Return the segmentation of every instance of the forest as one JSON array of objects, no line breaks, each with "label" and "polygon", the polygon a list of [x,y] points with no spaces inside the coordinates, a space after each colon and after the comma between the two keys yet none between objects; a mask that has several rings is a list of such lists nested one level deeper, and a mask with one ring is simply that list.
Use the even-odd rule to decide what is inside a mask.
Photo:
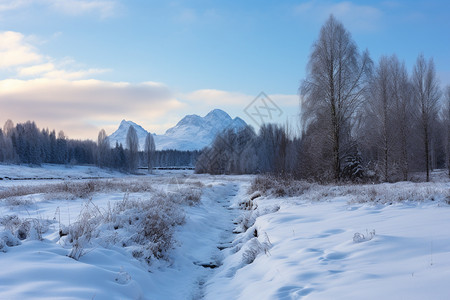
[{"label": "forest", "polygon": [[276,175],[327,182],[334,181],[379,181],[390,182],[410,180],[413,172],[424,172],[426,181],[430,181],[430,170],[448,167],[450,176],[450,87],[441,88],[433,59],[419,54],[412,71],[408,72],[404,62],[395,55],[383,56],[374,64],[367,50],[360,52],[349,31],[331,15],[321,29],[318,39],[313,45],[308,64],[306,77],[299,86],[301,135],[297,137],[289,125],[283,126],[272,124],[263,125],[257,134],[250,126],[239,132],[229,130],[218,136],[211,147],[202,153],[196,166],[196,171],[216,174],[271,173]]},{"label": "forest", "polygon": [[103,129],[99,133],[97,143],[90,140],[75,140],[67,138],[62,130],[57,135],[55,130],[39,129],[35,123],[30,121],[14,125],[12,121],[8,120],[0,131],[0,162],[17,164],[40,165],[44,163],[71,165],[94,165],[126,172],[136,172],[138,167],[146,167],[150,170],[155,167],[178,166],[194,166],[200,151],[188,151],[168,150],[156,151],[151,134],[147,138],[145,151],[138,151],[138,138],[132,126],[127,135],[127,145],[117,144],[113,149],[109,145],[108,137]]}]

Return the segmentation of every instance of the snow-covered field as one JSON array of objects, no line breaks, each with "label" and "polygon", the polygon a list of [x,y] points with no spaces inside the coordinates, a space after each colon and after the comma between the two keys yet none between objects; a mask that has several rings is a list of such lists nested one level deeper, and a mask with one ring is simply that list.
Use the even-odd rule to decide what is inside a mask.
[{"label": "snow-covered field", "polygon": [[[366,186],[324,186],[293,182],[288,191],[258,190],[249,192],[254,176],[219,176],[197,175],[187,172],[163,172],[142,176],[123,175],[91,167],[56,167],[32,168],[0,165],[0,177],[28,178],[25,180],[0,180],[0,193],[9,197],[0,200],[0,299],[294,299],[450,299],[450,255],[450,181],[445,178],[434,183],[403,183]],[[167,229],[159,235],[146,233],[146,229]],[[75,247],[81,255],[78,260],[71,258]],[[56,180],[28,180],[35,178],[60,178]],[[158,252],[163,245],[167,251]]]}]

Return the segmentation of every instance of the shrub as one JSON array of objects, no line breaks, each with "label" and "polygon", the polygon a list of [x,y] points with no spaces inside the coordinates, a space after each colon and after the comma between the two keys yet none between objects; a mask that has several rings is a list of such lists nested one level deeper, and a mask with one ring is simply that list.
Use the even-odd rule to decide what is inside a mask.
[{"label": "shrub", "polygon": [[366,235],[363,234],[358,232],[354,234],[353,241],[356,243],[358,243],[372,240],[375,235],[375,230],[373,230],[369,232],[366,229]]},{"label": "shrub", "polygon": [[302,195],[304,193],[309,189],[311,185],[307,182],[293,179],[289,177],[280,177],[269,175],[262,175],[258,176],[253,180],[248,192],[250,194],[258,192],[268,196],[283,197],[287,196],[289,197]]},{"label": "shrub", "polygon": [[117,202],[103,212],[91,202],[87,203],[76,222],[68,227],[68,235],[61,238],[72,246],[69,256],[77,260],[86,253],[88,246],[96,240],[100,244],[107,246],[114,245],[126,248],[133,257],[149,264],[153,258],[167,258],[167,252],[175,243],[173,236],[175,227],[184,223],[184,213],[180,205],[183,200],[180,194],[175,193],[171,194],[157,193],[146,200],[140,200],[130,199],[128,192],[122,200]]},{"label": "shrub", "polygon": [[4,226],[5,230],[11,233],[20,240],[24,240],[29,238],[34,239],[41,240],[43,239],[43,235],[48,229],[51,222],[48,220],[43,220],[39,218],[28,218],[22,219],[15,215],[8,215],[0,218],[0,225]]}]

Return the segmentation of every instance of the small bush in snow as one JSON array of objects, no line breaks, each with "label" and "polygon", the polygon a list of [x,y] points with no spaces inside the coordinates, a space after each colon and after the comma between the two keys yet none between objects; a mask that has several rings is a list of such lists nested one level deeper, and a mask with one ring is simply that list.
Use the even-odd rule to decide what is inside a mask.
[{"label": "small bush in snow", "polygon": [[5,230],[5,231],[0,232],[0,251],[3,252],[7,252],[7,248],[17,246],[21,244],[20,240],[13,235],[9,230]]},{"label": "small bush in snow", "polygon": [[366,231],[366,235],[363,234],[358,232],[354,234],[353,241],[356,243],[358,243],[372,240],[375,235],[375,230],[373,230],[370,232]]},{"label": "small bush in snow", "polygon": [[100,214],[98,208],[90,200],[83,208],[77,221],[68,228],[68,233],[67,237],[72,245],[72,248],[68,256],[76,260],[78,260],[81,256],[85,254],[85,249],[91,240],[95,230],[99,221]]},{"label": "small bush in snow", "polygon": [[278,177],[270,175],[265,175],[263,176],[258,176],[253,180],[249,190],[249,194],[260,192],[268,196],[271,195],[277,197],[283,197],[287,196],[289,197],[302,195],[306,191],[310,188],[310,184],[304,181],[295,180],[291,178]]},{"label": "small bush in snow", "polygon": [[179,188],[177,192],[180,196],[182,198],[182,202],[187,204],[191,206],[193,206],[199,203],[201,198],[202,190],[198,188],[188,187],[184,187],[186,188]]},{"label": "small bush in snow", "polygon": [[157,193],[147,200],[139,200],[131,199],[127,193],[123,200],[116,203],[103,212],[91,203],[86,204],[77,222],[68,227],[68,235],[61,238],[72,246],[69,256],[77,260],[85,254],[89,246],[95,242],[107,247],[113,245],[124,247],[134,257],[149,264],[153,258],[167,258],[168,251],[175,243],[173,236],[174,228],[184,222],[184,213],[180,204],[185,200],[182,195],[175,193],[169,194]]},{"label": "small bush in snow", "polygon": [[39,240],[43,239],[42,235],[47,231],[50,223],[51,222],[47,220],[43,220],[39,218],[30,218],[22,219],[15,215],[8,215],[0,218],[0,225],[3,225],[6,230],[10,232],[16,237],[20,240],[24,240],[29,238]]},{"label": "small bush in snow", "polygon": [[262,253],[266,253],[267,254],[271,245],[270,241],[268,240],[268,236],[266,241],[262,243],[259,241],[257,237],[255,237],[251,239],[244,245],[243,250],[242,258],[244,263],[247,264],[251,264],[256,259],[258,255]]},{"label": "small bush in snow", "polygon": [[7,206],[30,206],[34,205],[34,201],[31,199],[26,199],[19,197],[11,197],[5,199],[4,202]]}]

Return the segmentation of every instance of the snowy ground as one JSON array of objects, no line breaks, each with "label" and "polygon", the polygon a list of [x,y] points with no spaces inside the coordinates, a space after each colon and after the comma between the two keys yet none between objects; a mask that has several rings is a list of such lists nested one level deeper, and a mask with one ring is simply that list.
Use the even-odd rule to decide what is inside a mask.
[{"label": "snowy ground", "polygon": [[[222,267],[209,282],[205,293],[212,299],[450,299],[450,287],[447,282],[450,277],[450,231],[446,229],[450,224],[450,206],[444,201],[428,201],[424,203],[410,202],[378,205],[366,204],[349,204],[347,197],[337,197],[318,202],[305,201],[300,197],[287,199],[257,198],[253,205],[258,207],[254,213],[279,207],[279,211],[260,216],[249,230],[253,232],[257,230],[258,235],[244,245],[240,251],[227,256]],[[242,255],[253,248],[260,253],[252,263],[242,267]],[[450,184],[447,184],[447,199],[450,200]]]},{"label": "snowy ground", "polygon": [[[13,215],[43,223],[48,227],[40,241],[33,233],[17,245],[6,245],[0,253],[0,299],[300,299],[449,299],[450,257],[450,209],[450,182],[445,179],[435,183],[403,183],[353,187],[345,186],[339,187],[308,185],[302,195],[278,198],[269,192],[248,193],[253,176],[222,176],[194,175],[188,172],[164,172],[143,176],[125,176],[90,167],[76,167],[71,170],[54,166],[46,166],[40,169],[0,166],[0,173],[29,178],[33,176],[40,178],[59,177],[58,182],[67,182],[74,179],[83,182],[98,176],[106,189],[96,190],[85,199],[59,193],[24,195],[0,200],[0,218]],[[105,238],[94,238],[78,261],[68,257],[71,248],[59,235],[60,227],[74,224],[88,204],[104,213],[126,197],[133,201],[145,201],[162,192],[170,195],[188,189],[201,190],[202,194],[198,203],[177,202],[185,217],[185,222],[175,227],[174,237],[175,243],[165,259],[152,259],[150,265],[130,255],[129,248]],[[50,187],[54,182],[50,180],[0,180],[0,192],[5,192],[16,187],[32,185]],[[11,240],[4,225],[0,225],[0,239]],[[100,226],[102,235],[107,236],[115,229]],[[119,227],[116,239],[124,239],[126,234]]]}]

